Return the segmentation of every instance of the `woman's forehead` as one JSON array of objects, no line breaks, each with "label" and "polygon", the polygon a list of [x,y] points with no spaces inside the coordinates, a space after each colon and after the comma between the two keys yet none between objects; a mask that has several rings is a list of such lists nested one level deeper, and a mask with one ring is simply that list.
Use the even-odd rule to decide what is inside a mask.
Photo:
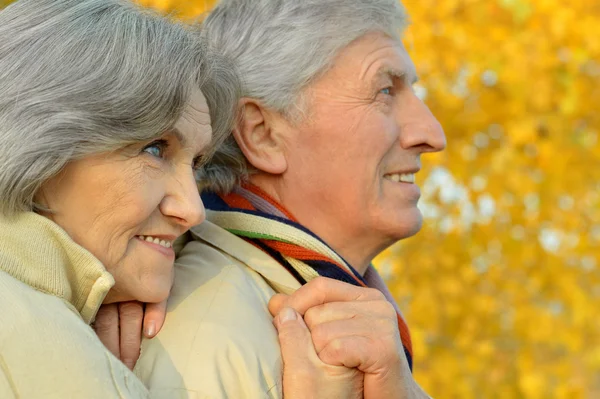
[{"label": "woman's forehead", "polygon": [[205,97],[199,89],[194,89],[187,104],[186,105],[179,120],[175,124],[173,131],[174,134],[179,140],[184,147],[193,148],[198,152],[206,148],[210,144],[212,137],[211,119],[208,105]]}]

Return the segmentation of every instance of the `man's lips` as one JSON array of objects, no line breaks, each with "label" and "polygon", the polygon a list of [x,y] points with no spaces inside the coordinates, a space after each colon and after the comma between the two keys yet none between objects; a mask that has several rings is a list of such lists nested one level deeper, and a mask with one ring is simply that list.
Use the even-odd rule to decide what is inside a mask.
[{"label": "man's lips", "polygon": [[416,180],[415,177],[415,173],[408,173],[404,172],[406,173],[391,173],[384,175],[384,178],[393,182],[400,183],[398,182],[414,184]]}]

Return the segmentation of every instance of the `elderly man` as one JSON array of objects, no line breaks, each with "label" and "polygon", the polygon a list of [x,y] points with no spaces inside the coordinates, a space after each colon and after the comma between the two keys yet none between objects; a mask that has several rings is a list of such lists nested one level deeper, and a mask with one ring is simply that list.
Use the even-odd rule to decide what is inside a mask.
[{"label": "elderly man", "polygon": [[383,283],[371,265],[372,259],[388,246],[419,231],[422,220],[417,204],[421,192],[415,182],[422,153],[444,150],[445,137],[440,124],[412,90],[417,77],[414,66],[402,44],[400,35],[408,20],[404,10],[397,0],[222,0],[205,22],[203,34],[210,44],[235,62],[244,81],[241,119],[232,136],[206,170],[207,187],[203,195],[208,221],[192,229],[177,262],[176,278],[168,307],[167,322],[156,339],[145,341],[135,371],[156,397],[281,397],[282,364],[276,329],[270,315],[290,306],[304,316],[321,361],[357,369],[364,373],[364,397],[426,397],[410,377],[413,356],[408,330]]}]

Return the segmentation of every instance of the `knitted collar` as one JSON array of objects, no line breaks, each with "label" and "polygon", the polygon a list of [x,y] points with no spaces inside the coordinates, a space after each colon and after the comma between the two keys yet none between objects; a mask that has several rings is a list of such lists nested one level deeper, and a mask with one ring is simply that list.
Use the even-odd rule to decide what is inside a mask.
[{"label": "knitted collar", "polygon": [[85,249],[74,242],[63,229],[49,219],[32,212],[23,212],[10,219],[0,217],[0,273],[4,272],[36,290],[62,299],[76,310],[87,324],[92,322],[106,295],[115,283],[111,274],[107,272],[101,262]]},{"label": "knitted collar", "polygon": [[[396,306],[389,292],[374,269],[371,266],[366,274],[375,277],[366,279],[314,233],[302,225],[280,204],[259,188],[249,184],[236,187],[229,195],[219,195],[208,192],[202,193],[202,200],[208,211],[208,220],[237,236],[242,238],[271,256],[290,272],[300,283],[304,284],[320,275],[358,286],[377,288]],[[398,311],[398,323],[402,341],[409,365],[412,371],[412,345],[409,330],[401,314]]]}]

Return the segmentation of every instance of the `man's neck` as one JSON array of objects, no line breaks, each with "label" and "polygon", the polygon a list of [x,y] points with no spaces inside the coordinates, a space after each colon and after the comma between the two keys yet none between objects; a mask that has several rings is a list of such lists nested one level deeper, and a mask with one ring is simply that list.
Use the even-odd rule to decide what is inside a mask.
[{"label": "man's neck", "polygon": [[[307,210],[306,206],[296,207],[290,205],[290,201],[286,201],[283,188],[278,186],[279,181],[274,179],[270,176],[257,174],[251,177],[250,182],[261,189],[279,203],[297,219],[299,223],[310,230],[326,243],[339,255],[358,272],[362,275],[364,275],[372,261],[376,256],[391,244],[383,245],[368,234],[348,234],[352,232],[341,232],[336,221],[328,221],[327,215],[320,214],[318,209],[312,208]],[[303,201],[304,204],[310,201]]]}]

